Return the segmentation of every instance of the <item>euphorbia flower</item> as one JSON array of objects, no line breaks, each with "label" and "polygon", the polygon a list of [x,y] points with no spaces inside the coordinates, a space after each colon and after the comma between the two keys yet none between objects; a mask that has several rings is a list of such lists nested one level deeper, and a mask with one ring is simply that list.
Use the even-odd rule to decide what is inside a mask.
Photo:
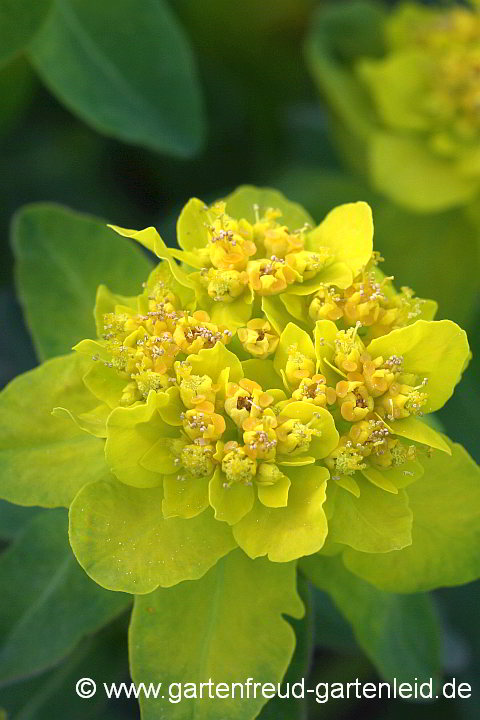
[{"label": "euphorbia flower", "polygon": [[[99,405],[78,416],[68,407],[54,410],[74,419],[85,431],[105,438],[105,459],[114,477],[140,499],[147,488],[154,492],[163,533],[194,538],[200,533],[204,548],[201,562],[186,549],[182,562],[165,555],[158,582],[166,585],[196,577],[236,544],[252,558],[264,555],[275,562],[286,562],[322,550],[329,528],[343,523],[342,510],[333,508],[334,488],[349,493],[355,500],[376,504],[374,492],[387,493],[386,506],[406,502],[404,489],[425,473],[421,460],[433,449],[451,452],[443,438],[417,418],[440,407],[449,398],[469,356],[465,334],[453,322],[417,320],[423,303],[387,292],[388,279],[383,279],[371,246],[371,214],[364,202],[338,207],[315,230],[291,229],[276,222],[281,212],[254,206],[255,222],[226,215],[226,202],[207,207],[195,200],[186,205],[179,222],[182,241],[193,248],[182,252],[168,249],[153,228],[142,232],[124,231],[165,258],[146,283],[144,292],[136,298],[119,298],[100,288],[95,312],[100,338],[80,342],[74,349],[91,359],[84,383]],[[80,515],[95,502],[86,488],[72,508],[72,544],[81,562],[98,581],[116,587],[119,569],[88,565]],[[241,293],[231,302],[208,302],[202,290],[201,272],[244,275],[248,303]],[[341,327],[331,319],[312,320],[312,306],[334,296]],[[287,306],[294,307],[295,297],[304,303],[312,330],[307,331],[288,320]],[[387,550],[410,544],[411,517],[405,512],[401,538],[385,539]],[[282,272],[265,275],[272,281],[260,287],[252,278],[263,262],[278,263]],[[252,309],[263,307],[267,320],[256,316],[239,329],[239,301]],[[203,232],[185,242],[185,224],[192,212]],[[286,280],[277,293],[285,307],[284,319],[266,289]],[[271,245],[286,257],[274,260],[255,258]],[[199,257],[200,275],[176,265],[175,256],[192,265]],[[135,582],[143,586],[142,568],[135,568]],[[329,482],[328,522],[323,507]],[[329,258],[331,262],[315,265],[317,257]],[[104,532],[88,543],[103,542]]]},{"label": "euphorbia flower", "polygon": [[[280,564],[321,552],[393,553],[412,545],[412,514],[408,501],[413,488],[430,481],[430,454],[443,453],[446,466],[458,457],[444,437],[425,423],[421,416],[438,410],[450,397],[470,356],[465,333],[454,322],[430,320],[435,304],[414,299],[410,290],[397,294],[377,267],[379,257],[373,252],[371,211],[364,202],[335,207],[314,230],[307,213],[278,194],[246,187],[208,209],[198,200],[190,201],[180,216],[178,228],[183,250],[168,249],[154,229],[121,232],[153,250],[161,260],[136,298],[117,295],[100,286],[95,311],[97,338],[83,340],[75,346],[76,354],[64,359],[76,383],[74,392],[49,392],[57,423],[70,423],[75,431],[95,439],[95,454],[85,460],[103,466],[75,495],[70,510],[70,540],[78,559],[94,580],[108,588],[140,594],[200,577],[237,546],[252,560],[261,556]],[[230,302],[212,300],[202,278],[203,271],[238,280]],[[273,272],[267,284],[251,280],[264,261],[294,273]],[[9,498],[25,492],[24,483],[7,484]],[[270,294],[264,292],[282,278],[287,282]],[[39,371],[38,378],[50,377],[48,364]]]},{"label": "euphorbia flower", "polygon": [[[379,187],[406,204],[428,208],[439,208],[467,201],[479,192],[480,186],[480,133],[478,71],[480,60],[480,16],[478,8],[456,7],[439,10],[412,3],[406,3],[398,8],[388,20],[386,30],[389,50],[383,59],[364,59],[358,63],[358,72],[370,92],[383,128],[376,139],[372,152],[372,167]],[[407,157],[412,157],[417,167],[417,176],[409,184],[389,179],[393,154],[404,155],[404,166]]]},{"label": "euphorbia flower", "polygon": [[[376,188],[406,208],[424,212],[433,212],[470,203],[480,192],[480,133],[478,73],[480,58],[480,9],[476,0],[447,7],[427,7],[424,3],[406,0],[387,13],[374,2],[344,3],[344,11],[353,29],[358,22],[358,33],[362,36],[363,26],[370,28],[365,42],[359,41],[357,54],[343,64],[329,43],[330,12],[341,20],[342,6],[320,11],[318,24],[309,41],[308,50],[312,71],[346,129],[345,143],[356,142],[356,152],[348,150],[349,157],[368,151],[361,170],[367,169]],[[332,75],[336,71],[347,76],[344,83],[336,82]],[[325,61],[325,53],[331,53],[331,63]]]}]

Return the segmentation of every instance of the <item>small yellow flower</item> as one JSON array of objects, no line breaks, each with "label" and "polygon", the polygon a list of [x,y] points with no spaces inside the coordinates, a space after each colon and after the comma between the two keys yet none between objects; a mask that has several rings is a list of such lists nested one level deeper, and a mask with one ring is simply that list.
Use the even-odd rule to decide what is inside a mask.
[{"label": "small yellow flower", "polygon": [[315,374],[311,377],[303,377],[298,387],[292,394],[292,399],[296,401],[305,401],[310,402],[321,407],[334,404],[337,399],[337,394],[334,388],[330,387],[326,384],[326,379],[324,375],[320,374]]},{"label": "small yellow flower", "polygon": [[288,286],[292,284],[300,278],[300,274],[289,264],[283,259],[273,255],[268,259],[263,259],[250,261],[247,267],[247,271],[249,282],[253,290],[260,296],[277,294],[286,290]]},{"label": "small yellow flower", "polygon": [[310,251],[304,250],[297,252],[288,254],[285,259],[288,265],[296,271],[300,275],[303,280],[309,280],[317,276],[320,271],[333,261],[333,253],[327,248],[319,248],[319,251]]},{"label": "small yellow flower", "polygon": [[238,427],[243,427],[246,420],[251,417],[256,418],[260,417],[263,410],[271,405],[274,401],[273,396],[263,391],[261,385],[246,378],[239,381],[239,384],[231,383],[227,385],[226,393],[225,410]]},{"label": "small yellow flower", "polygon": [[247,273],[243,271],[219,269],[210,269],[200,272],[200,282],[206,288],[210,298],[216,302],[230,303],[243,294],[246,288],[248,281],[248,277]]},{"label": "small yellow flower", "polygon": [[175,368],[177,375],[177,380],[181,399],[186,408],[192,409],[205,402],[214,403],[215,401],[216,388],[210,376],[193,374],[190,366],[183,363],[176,363]]},{"label": "small yellow flower", "polygon": [[197,311],[190,315],[186,315],[177,321],[173,335],[173,341],[180,350],[186,353],[196,353],[203,348],[212,348],[218,341],[228,345],[232,337],[232,332],[224,326],[218,326],[210,321],[208,313],[201,311]]},{"label": "small yellow flower", "polygon": [[298,345],[294,344],[288,347],[288,357],[285,368],[285,375],[287,380],[291,387],[297,388],[303,379],[313,376],[315,373],[315,365],[314,361],[298,349]]},{"label": "small yellow flower", "polygon": [[221,464],[222,470],[227,479],[226,487],[232,484],[239,483],[247,485],[251,485],[257,471],[257,462],[248,455],[246,449],[242,447],[235,447],[228,451],[224,457]]},{"label": "small yellow flower", "polygon": [[334,321],[339,320],[343,315],[342,303],[343,297],[336,288],[322,285],[316,293],[311,298],[308,310],[309,317],[314,321],[322,319],[328,319]]},{"label": "small yellow flower", "polygon": [[255,318],[248,321],[246,327],[237,329],[237,335],[245,350],[250,354],[260,359],[263,359],[274,353],[278,345],[279,337],[268,321],[260,318]]}]

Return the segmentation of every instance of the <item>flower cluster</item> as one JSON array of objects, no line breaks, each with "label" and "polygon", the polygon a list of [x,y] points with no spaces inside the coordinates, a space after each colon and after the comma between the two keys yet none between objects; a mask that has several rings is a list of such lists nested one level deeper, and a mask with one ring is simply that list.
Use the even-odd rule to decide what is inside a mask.
[{"label": "flower cluster", "polygon": [[[373,162],[378,183],[382,186],[389,153],[400,159],[402,155],[415,176],[412,189],[400,187],[398,199],[414,206],[417,185],[424,184],[417,201],[426,209],[451,205],[468,200],[480,189],[480,15],[478,5],[431,8],[419,3],[403,3],[391,14],[385,24],[387,51],[382,58],[363,58],[358,61],[356,69],[372,100],[382,132],[375,140]],[[435,186],[428,188],[430,175]]]},{"label": "flower cluster", "polygon": [[263,555],[282,563],[322,549],[336,509],[323,507],[331,486],[359,498],[367,486],[393,497],[422,477],[431,450],[451,452],[442,437],[419,418],[441,407],[453,391],[469,356],[465,333],[451,321],[432,321],[436,304],[416,298],[408,287],[398,293],[378,267],[381,258],[372,248],[373,228],[370,209],[364,202],[337,206],[317,228],[298,210],[283,203],[281,208],[240,203],[248,189],[210,207],[194,198],[179,215],[178,232],[181,250],[167,248],[153,227],[139,232],[114,228],[123,235],[135,238],[162,259],[137,298],[118,297],[101,285],[97,297],[96,315],[99,338],[80,342],[74,349],[91,360],[83,383],[101,405],[73,419],[85,429],[105,438],[105,460],[119,482],[136,489],[161,488],[161,504],[157,510],[167,524],[203,517],[212,525],[227,527],[234,542],[253,558]]}]

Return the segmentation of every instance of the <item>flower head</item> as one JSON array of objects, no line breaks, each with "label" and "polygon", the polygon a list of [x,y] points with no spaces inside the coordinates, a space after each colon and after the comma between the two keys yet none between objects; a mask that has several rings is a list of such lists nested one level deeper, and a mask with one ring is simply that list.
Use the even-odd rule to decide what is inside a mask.
[{"label": "flower head", "polygon": [[[375,147],[373,160],[378,183],[382,183],[388,161],[386,154],[396,146],[398,154],[404,148],[405,153],[417,156],[418,169],[423,168],[423,176],[417,171],[415,185],[409,190],[402,187],[397,192],[398,198],[415,207],[415,193],[420,193],[416,205],[434,209],[467,201],[480,189],[480,93],[478,79],[480,68],[480,14],[477,6],[437,9],[427,8],[419,3],[403,3],[393,12],[386,23],[388,46],[385,56],[379,59],[363,59],[358,62],[357,70],[373,101],[383,132]],[[429,178],[437,167],[436,188],[428,188]],[[445,186],[449,176],[450,187]]]},{"label": "flower head", "polygon": [[[96,313],[99,338],[80,342],[74,349],[91,359],[84,383],[104,409],[99,415],[107,417],[103,433],[107,464],[119,482],[135,490],[159,488],[158,512],[167,530],[181,521],[192,528],[200,517],[213,538],[221,534],[223,548],[236,543],[251,557],[263,555],[282,563],[321,550],[329,529],[344,515],[333,507],[334,487],[366,503],[370,492],[402,497],[403,489],[423,476],[422,460],[433,448],[449,452],[442,438],[418,418],[439,408],[449,398],[469,356],[465,335],[453,322],[424,320],[422,304],[408,290],[397,293],[377,267],[379,258],[371,248],[370,212],[361,204],[335,208],[315,230],[279,222],[280,210],[253,206],[248,217],[230,215],[228,201],[206,207],[197,200],[189,202],[181,217],[182,252],[166,248],[155,231],[126,231],[164,257],[138,297],[120,301],[105,289],[99,290]],[[225,296],[212,294],[210,285],[228,279]],[[176,263],[175,257],[192,266],[190,273]],[[262,255],[273,250],[278,253],[273,260]]]}]

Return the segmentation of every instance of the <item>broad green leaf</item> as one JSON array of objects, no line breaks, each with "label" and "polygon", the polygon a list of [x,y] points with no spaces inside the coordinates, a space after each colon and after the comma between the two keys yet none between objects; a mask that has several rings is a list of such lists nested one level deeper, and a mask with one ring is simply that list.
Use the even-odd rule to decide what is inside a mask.
[{"label": "broad green leaf", "polygon": [[283,390],[284,386],[280,377],[275,371],[274,366],[272,361],[268,359],[264,359],[260,360],[255,358],[251,358],[242,362],[243,371],[246,378],[253,380],[261,385],[264,390],[279,389]]},{"label": "broad green leaf", "polygon": [[478,708],[477,698],[478,694],[477,686],[478,668],[480,664],[480,625],[476,622],[472,622],[472,618],[476,617],[477,609],[480,605],[480,581],[459,587],[444,589],[436,593],[442,614],[451,633],[447,640],[453,640],[447,660],[445,664],[451,672],[457,662],[458,669],[461,661],[461,679],[470,683],[473,693],[470,700],[462,703],[462,720],[477,720]]},{"label": "broad green leaf", "polygon": [[430,424],[411,415],[412,416],[395,421],[394,426],[394,434],[441,451],[451,454],[450,447],[443,439],[439,431],[443,430],[440,423],[435,415],[431,415],[427,418]]},{"label": "broad green leaf", "polygon": [[480,469],[461,446],[446,439],[452,450],[452,457],[438,450],[429,458],[422,460],[425,470],[424,476],[408,488],[409,503],[413,514],[412,545],[401,550],[380,555],[372,555],[347,549],[344,554],[344,560],[348,569],[381,589],[392,592],[414,592],[430,590],[437,587],[461,584],[477,579],[480,574],[480,555],[478,551],[480,540]]},{"label": "broad green leaf", "polygon": [[189,157],[196,154],[202,146],[205,132],[202,100],[192,51],[187,39],[167,3],[162,0],[104,0],[100,3],[90,0],[55,0],[53,11],[30,47],[30,56],[36,69],[46,84],[63,103],[98,131],[126,142],[140,145],[156,151],[180,157]]},{"label": "broad green leaf", "polygon": [[255,496],[255,492],[252,486],[241,483],[235,483],[231,487],[225,486],[225,477],[218,467],[209,483],[208,490],[209,502],[215,512],[215,520],[225,522],[231,526],[237,523],[249,513],[252,509],[256,500]]},{"label": "broad green leaf", "polygon": [[295,564],[275,564],[264,559],[250,560],[238,549],[218,562],[203,578],[194,582],[185,582],[168,589],[160,589],[148,596],[136,598],[130,629],[130,653],[133,681],[148,683],[162,681],[165,687],[170,683],[187,683],[183,688],[184,698],[177,704],[171,704],[167,699],[141,700],[143,720],[159,720],[167,716],[171,720],[226,720],[250,720],[257,715],[266,698],[193,699],[185,697],[188,684],[212,681],[216,683],[245,683],[249,677],[258,682],[279,683],[284,676],[295,647],[295,634],[282,614],[300,618],[303,613],[303,605],[297,594]]},{"label": "broad green leaf", "polygon": [[[368,88],[371,94],[381,121],[389,129],[402,131],[429,131],[429,121],[426,114],[421,111],[421,98],[428,90],[428,78],[432,71],[430,61],[423,50],[411,49],[392,53],[381,59],[359,58],[355,68],[360,78]],[[388,92],[384,91],[388,86]]]},{"label": "broad green leaf", "polygon": [[288,324],[292,319],[286,311],[286,307],[281,298],[281,294],[276,296],[266,296],[262,297],[261,304],[262,312],[270,323],[272,327],[278,335],[282,334]]},{"label": "broad green leaf", "polygon": [[172,518],[164,519],[162,515],[162,502],[163,492],[161,488],[134,488],[113,480],[92,483],[82,489],[75,498],[70,510],[70,542],[78,560],[90,577],[105,588],[138,594],[150,593],[158,587],[169,587],[183,581],[200,578],[223,556],[235,546],[230,528],[226,524],[215,520],[210,509],[191,519]]},{"label": "broad green leaf", "polygon": [[325,97],[339,122],[347,128],[355,138],[365,140],[374,127],[374,114],[367,93],[354,76],[348,62],[358,55],[379,55],[383,49],[383,33],[382,28],[384,16],[381,6],[376,3],[360,1],[329,4],[319,8],[306,41],[305,52],[308,66],[321,95]]},{"label": "broad green leaf", "polygon": [[335,483],[329,482],[327,493],[328,497],[326,509],[329,529],[329,541],[346,545],[366,553],[386,553],[408,546],[411,542],[412,513],[409,508],[407,495],[404,490],[400,490],[396,495],[374,486],[357,472],[355,478],[360,488],[360,498],[355,496]]},{"label": "broad green leaf", "polygon": [[22,51],[42,25],[52,4],[52,0],[28,0],[21,2],[17,0],[0,0],[0,65],[7,62],[18,53]]},{"label": "broad green leaf", "polygon": [[138,294],[152,267],[145,255],[131,242],[117,236],[99,219],[76,213],[64,208],[50,204],[35,204],[22,208],[14,219],[12,234],[13,247],[17,262],[16,276],[20,297],[39,358],[44,359],[67,352],[78,341],[95,335],[94,307],[97,288],[103,282],[113,291],[128,294]]},{"label": "broad green leaf", "polygon": [[312,25],[312,31],[338,60],[347,63],[360,55],[381,56],[385,52],[384,23],[387,16],[384,7],[374,0],[349,0],[329,5],[319,6]]},{"label": "broad green leaf", "polygon": [[[107,422],[107,438],[105,446],[105,456],[107,464],[116,477],[123,482],[129,485],[141,488],[162,485],[162,476],[156,467],[157,472],[142,467],[140,463],[142,457],[152,449],[159,438],[179,435],[169,425],[162,420],[157,410],[161,401],[166,397],[162,394],[151,390],[145,403],[140,403],[127,407],[117,407],[110,415]],[[172,470],[164,468],[165,473]]]},{"label": "broad green leaf", "polygon": [[[103,688],[104,681],[109,687],[113,682],[120,683],[128,677],[127,635],[125,618],[121,617],[94,635],[84,639],[72,653],[58,666],[38,676],[2,688],[0,704],[8,711],[8,720],[50,720],[56,717],[71,720],[86,720],[88,711],[88,720],[119,720],[124,714],[119,715],[118,703],[122,701],[109,702]],[[81,678],[91,678],[96,682],[98,690],[95,696],[87,700],[78,696],[75,690],[76,683]],[[135,713],[134,700],[131,704],[131,712]]]},{"label": "broad green leaf", "polygon": [[225,198],[227,213],[236,218],[244,218],[253,223],[256,219],[255,206],[258,206],[258,211],[260,218],[268,208],[274,208],[282,211],[282,216],[277,220],[288,226],[291,231],[302,227],[306,224],[313,226],[314,222],[308,213],[298,204],[289,200],[280,191],[269,188],[261,188],[248,185],[239,187]]},{"label": "broad green leaf", "polygon": [[0,685],[43,671],[55,665],[73,649],[83,637],[96,631],[128,607],[130,599],[127,595],[109,592],[96,586],[85,574],[76,561],[68,542],[68,523],[66,511],[53,510],[35,517],[21,535],[6,552],[0,556],[0,584],[2,588],[0,605]]},{"label": "broad green leaf", "polygon": [[330,558],[317,555],[302,559],[300,568],[316,586],[330,594],[338,608],[352,626],[357,641],[386,681],[411,682],[418,678],[420,683],[438,675],[441,669],[440,650],[440,627],[430,597],[420,594],[409,596],[396,595],[379,590],[346,570],[338,556]]},{"label": "broad green leaf", "polygon": [[[297,575],[298,592],[305,607],[305,616],[300,619],[294,619],[290,622],[295,632],[296,642],[294,654],[285,676],[281,693],[285,696],[293,684],[300,682],[309,675],[314,647],[314,627],[315,621],[312,600],[312,588],[302,574]],[[307,705],[304,698],[295,698],[291,693],[289,697],[275,697],[270,700],[258,716],[259,720],[276,720],[285,716],[290,720],[307,720]]]},{"label": "broad green leaf", "polygon": [[73,421],[52,415],[53,408],[59,406],[66,407],[76,413],[89,412],[97,403],[96,399],[88,393],[82,382],[88,363],[77,354],[51,359],[37,368],[15,378],[0,395],[0,497],[21,505],[37,505],[45,507],[68,506],[82,485],[109,475],[104,456],[104,442],[83,431]]},{"label": "broad green leaf", "polygon": [[359,650],[350,625],[339,611],[328,593],[321,591],[316,587],[312,585],[312,597],[314,609],[314,618],[315,624],[314,635],[315,645],[320,649],[327,649],[332,650],[339,654],[356,655]]}]

